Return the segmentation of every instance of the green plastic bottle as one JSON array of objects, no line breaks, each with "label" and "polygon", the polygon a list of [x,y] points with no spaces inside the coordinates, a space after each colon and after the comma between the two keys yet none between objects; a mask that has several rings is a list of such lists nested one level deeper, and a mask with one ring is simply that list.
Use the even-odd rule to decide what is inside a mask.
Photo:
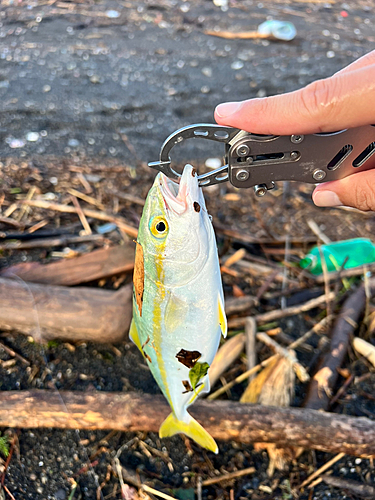
[{"label": "green plastic bottle", "polygon": [[[329,272],[337,271],[343,268],[345,269],[352,268],[366,264],[375,262],[375,246],[370,239],[362,238],[356,238],[323,245],[320,248],[325,260]],[[318,275],[323,273],[321,262],[321,255],[318,247],[314,247],[300,262],[300,267],[308,269],[313,275]]]}]

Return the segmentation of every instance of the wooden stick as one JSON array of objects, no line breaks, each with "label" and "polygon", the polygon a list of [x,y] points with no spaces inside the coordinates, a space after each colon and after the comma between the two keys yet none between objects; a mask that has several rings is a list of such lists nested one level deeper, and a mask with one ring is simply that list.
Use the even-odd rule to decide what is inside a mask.
[{"label": "wooden stick", "polygon": [[84,229],[86,235],[90,235],[92,234],[92,230],[80,205],[77,198],[75,196],[71,195],[71,199],[75,208],[82,225]]},{"label": "wooden stick", "polygon": [[[245,329],[246,344],[247,366],[247,370],[251,370],[255,367],[257,363],[256,348],[256,341],[257,325],[255,319],[251,317],[246,318]],[[249,382],[255,377],[253,376],[249,376]]]},{"label": "wooden stick", "polygon": [[[331,272],[327,273],[327,280],[332,281],[343,278],[356,276],[360,276],[364,274],[364,272],[368,272],[373,273],[375,270],[375,264],[367,264],[367,265],[355,267],[356,268],[344,269],[339,271]],[[313,279],[318,283],[324,283],[324,275],[315,276],[309,274],[309,278]]]},{"label": "wooden stick", "polygon": [[[84,208],[82,210],[85,216],[94,218],[100,220],[112,222],[116,223],[120,227],[122,228],[124,232],[133,238],[136,238],[138,231],[133,227],[127,224],[126,220],[119,216],[117,216],[100,211],[89,209]],[[23,200],[19,203],[39,208],[67,213],[77,213],[77,208],[70,206],[56,203],[52,203],[47,201],[41,200]]]},{"label": "wooden stick", "polygon": [[[302,312],[305,312],[326,303],[327,300],[333,300],[335,296],[335,292],[331,292],[327,298],[326,294],[325,294],[310,300],[306,302],[301,305],[293,306],[286,308],[282,310],[280,309],[256,315],[255,319],[257,323],[266,323],[282,318],[298,314]],[[243,317],[241,318],[235,318],[228,322],[228,327],[234,329],[243,327],[247,318]]]},{"label": "wooden stick", "polygon": [[[338,370],[343,362],[347,352],[350,337],[358,326],[358,322],[364,310],[366,298],[363,285],[357,291],[350,295],[345,302],[342,307],[332,331],[331,336],[331,344],[329,352],[325,355],[321,362],[317,371],[311,381],[308,390],[304,406],[308,408],[328,410],[332,392],[338,377]],[[371,293],[375,293],[375,282],[372,280]]]},{"label": "wooden stick", "polygon": [[234,314],[243,313],[247,311],[258,304],[257,299],[253,296],[246,295],[242,297],[232,297],[228,298],[225,302],[225,310],[227,317]]},{"label": "wooden stick", "polygon": [[368,499],[375,498],[375,488],[369,484],[363,483],[356,481],[335,476],[324,475],[320,478],[327,484],[339,488],[347,490],[350,493]]},{"label": "wooden stick", "polygon": [[345,453],[341,452],[337,454],[337,455],[327,462],[308,477],[299,487],[299,488],[303,488],[320,475],[328,469],[338,461],[345,456]]},{"label": "wooden stick", "polygon": [[60,246],[66,246],[72,244],[76,244],[88,242],[95,242],[99,243],[104,241],[104,236],[99,234],[90,234],[92,235],[74,236],[68,235],[64,235],[53,238],[38,238],[28,241],[24,241],[8,242],[0,245],[0,250],[21,250],[37,248],[48,248]]},{"label": "wooden stick", "polygon": [[219,31],[209,30],[205,30],[204,34],[218,37],[226,39],[270,39],[274,38],[272,35],[259,33],[258,31],[240,32]]},{"label": "wooden stick", "polygon": [[0,216],[0,223],[1,223],[7,224],[14,227],[19,228],[23,227],[23,224],[16,220],[12,218],[8,217]]},{"label": "wooden stick", "polygon": [[70,259],[64,259],[48,264],[41,264],[37,262],[32,262],[20,263],[0,271],[0,275],[4,277],[12,277],[15,275],[25,281],[53,285],[58,285],[71,286],[96,280],[131,271],[134,267],[134,260],[135,246],[133,242],[127,244],[104,248]]},{"label": "wooden stick", "polygon": [[236,471],[231,473],[227,473],[219,476],[210,478],[202,482],[202,486],[207,486],[221,482],[226,481],[228,481],[246,475],[254,474],[256,471],[255,467],[250,467],[248,468]]},{"label": "wooden stick", "polygon": [[80,287],[74,288],[27,283],[5,278],[0,278],[0,330],[15,330],[32,336],[37,342],[44,342],[54,339],[61,339],[73,341],[81,340],[86,341],[117,343],[123,341],[130,325],[131,313],[132,287],[128,285],[115,292],[100,289]]},{"label": "wooden stick", "polygon": [[[68,193],[75,197],[79,198],[88,203],[92,205],[97,206],[100,210],[104,211],[104,205],[100,202],[96,200],[96,199],[73,188],[69,188],[71,189],[68,189]],[[87,186],[90,187],[90,185]]]},{"label": "wooden stick", "polygon": [[[189,410],[214,438],[225,441],[232,440],[246,444],[253,442],[274,442],[281,446],[301,446],[332,453],[343,453],[364,457],[375,457],[375,422],[363,417],[358,418],[297,408],[279,408],[245,404],[232,401],[218,401],[214,403],[204,400],[198,400]],[[35,390],[31,391],[0,391],[0,427],[32,428],[49,427],[92,430],[97,429],[115,429],[126,432],[142,431],[157,432],[161,423],[171,411],[163,396],[134,393],[118,393],[100,392],[88,393],[64,391]]]}]

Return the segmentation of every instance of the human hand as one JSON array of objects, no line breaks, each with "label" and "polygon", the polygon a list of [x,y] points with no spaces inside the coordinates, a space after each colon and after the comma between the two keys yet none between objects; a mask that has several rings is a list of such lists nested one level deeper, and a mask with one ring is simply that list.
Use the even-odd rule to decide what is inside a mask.
[{"label": "human hand", "polygon": [[[316,81],[301,89],[290,93],[263,98],[252,99],[240,102],[231,102],[218,105],[215,111],[215,118],[218,124],[239,128],[257,134],[287,135],[292,134],[309,134],[323,132],[328,132],[370,124],[375,124],[375,51],[372,51],[329,78]],[[364,172],[359,172],[344,179],[320,184],[313,192],[313,201],[318,206],[350,206],[366,211],[375,210],[375,168]],[[375,167],[375,153],[369,161]]]}]

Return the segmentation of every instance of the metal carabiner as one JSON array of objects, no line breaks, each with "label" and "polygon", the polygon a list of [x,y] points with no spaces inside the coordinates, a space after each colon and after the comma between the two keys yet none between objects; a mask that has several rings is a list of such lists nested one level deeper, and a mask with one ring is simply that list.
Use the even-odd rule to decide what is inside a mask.
[{"label": "metal carabiner", "polygon": [[[164,142],[161,148],[159,161],[148,163],[148,166],[157,170],[163,173],[168,177],[178,182],[182,174],[175,171],[171,166],[170,152],[173,147],[187,139],[195,138],[198,139],[206,139],[212,141],[223,143],[228,147],[232,141],[242,130],[229,127],[212,124],[194,124],[180,129],[171,134]],[[224,165],[212,171],[198,176],[199,185],[202,186],[216,184],[222,182],[228,181],[228,165]]]}]

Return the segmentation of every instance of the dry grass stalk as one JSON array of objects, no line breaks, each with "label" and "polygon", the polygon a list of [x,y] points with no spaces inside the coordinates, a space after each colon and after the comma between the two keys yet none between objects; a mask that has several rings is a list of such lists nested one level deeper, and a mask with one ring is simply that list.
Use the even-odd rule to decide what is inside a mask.
[{"label": "dry grass stalk", "polygon": [[324,233],[319,227],[317,223],[314,220],[310,219],[307,222],[308,225],[313,232],[324,244],[328,244],[332,242],[331,241],[330,238],[326,235]]},{"label": "dry grass stalk", "polygon": [[257,338],[273,349],[277,353],[281,356],[288,360],[299,379],[303,382],[307,382],[310,378],[305,368],[298,362],[294,351],[290,347],[286,349],[282,347],[275,341],[264,332],[260,332],[257,334]]},{"label": "dry grass stalk", "polygon": [[250,467],[248,468],[229,473],[219,476],[207,479],[202,482],[202,486],[207,486],[221,482],[225,481],[229,481],[233,479],[247,475],[253,474],[257,471],[254,467]]},{"label": "dry grass stalk", "polygon": [[[283,310],[281,309],[275,310],[260,314],[255,315],[255,319],[259,325],[259,323],[267,323],[275,320],[294,315],[304,312],[308,311],[325,303],[329,300],[333,300],[336,296],[335,292],[330,292],[328,297],[324,294],[320,296],[310,300],[301,305],[289,307]],[[246,318],[234,318],[228,321],[228,328],[240,328],[244,326]]]},{"label": "dry grass stalk", "polygon": [[245,344],[245,336],[243,333],[234,336],[225,342],[219,350],[216,355],[210,367],[209,372],[209,379],[212,388],[220,377],[233,363],[239,356],[243,351]]},{"label": "dry grass stalk", "polygon": [[338,461],[345,456],[345,453],[341,452],[327,462],[307,478],[299,487],[299,489],[301,489],[308,485],[310,483],[316,478],[328,469]]},{"label": "dry grass stalk", "polygon": [[[256,353],[256,337],[257,327],[255,319],[251,317],[248,317],[245,324],[246,349],[247,361],[247,369],[250,370],[256,366],[256,362],[257,358]],[[253,379],[253,375],[249,377],[249,383]]]},{"label": "dry grass stalk", "polygon": [[356,336],[353,340],[353,346],[354,348],[358,353],[364,357],[375,366],[375,347],[371,344],[364,340]]},{"label": "dry grass stalk", "polygon": [[[121,217],[105,213],[105,212],[88,209],[81,209],[86,217],[91,217],[96,219],[115,223],[127,234],[133,238],[136,238],[138,231],[133,227],[128,225],[125,220]],[[18,203],[34,207],[39,208],[66,213],[77,213],[76,208],[71,206],[56,203],[52,203],[44,200],[23,200]],[[15,209],[19,206],[16,204]]]},{"label": "dry grass stalk", "polygon": [[204,33],[207,35],[214,36],[226,39],[272,39],[273,37],[267,34],[262,34],[257,31],[239,32],[222,31],[206,30]]},{"label": "dry grass stalk", "polygon": [[245,257],[246,253],[246,250],[243,248],[238,249],[235,253],[231,255],[224,261],[223,265],[227,268],[228,268],[240,260],[241,260]]},{"label": "dry grass stalk", "polygon": [[76,210],[79,218],[84,229],[84,234],[86,235],[90,235],[92,234],[92,230],[80,205],[77,198],[75,196],[71,195],[71,199]]},{"label": "dry grass stalk", "polygon": [[77,198],[81,199],[87,203],[95,206],[104,211],[105,209],[104,205],[96,199],[73,188],[71,188],[67,190],[68,193]]}]

